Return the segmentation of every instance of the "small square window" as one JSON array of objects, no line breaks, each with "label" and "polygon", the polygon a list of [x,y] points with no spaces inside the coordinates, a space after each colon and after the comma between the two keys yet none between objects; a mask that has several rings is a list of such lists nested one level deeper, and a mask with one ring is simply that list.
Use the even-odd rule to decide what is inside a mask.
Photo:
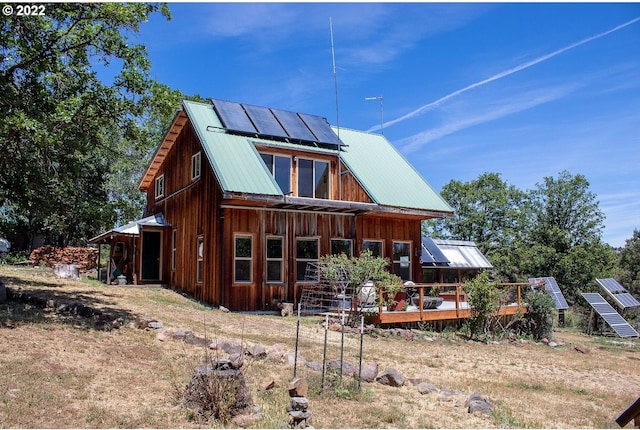
[{"label": "small square window", "polygon": [[191,180],[193,180],[198,179],[201,175],[201,152],[198,152],[192,156],[191,163]]},{"label": "small square window", "polygon": [[164,175],[165,174],[161,175],[155,179],[155,198],[159,198],[164,196],[165,180]]}]

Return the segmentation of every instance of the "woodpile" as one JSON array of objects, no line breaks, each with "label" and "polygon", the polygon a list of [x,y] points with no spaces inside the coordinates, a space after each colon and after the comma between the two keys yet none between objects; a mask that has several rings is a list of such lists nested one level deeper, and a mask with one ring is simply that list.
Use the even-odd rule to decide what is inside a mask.
[{"label": "woodpile", "polygon": [[32,251],[29,258],[30,265],[38,265],[42,264],[53,268],[57,264],[78,265],[81,270],[91,270],[97,268],[98,249],[85,247],[70,247],[62,248],[46,245]]}]

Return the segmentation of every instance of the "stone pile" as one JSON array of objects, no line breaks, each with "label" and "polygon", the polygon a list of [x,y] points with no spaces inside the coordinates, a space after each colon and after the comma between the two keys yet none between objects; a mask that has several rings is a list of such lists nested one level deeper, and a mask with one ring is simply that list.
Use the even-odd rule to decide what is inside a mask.
[{"label": "stone pile", "polygon": [[287,408],[287,411],[289,415],[289,424],[291,428],[305,428],[310,427],[310,422],[312,414],[308,409],[309,407],[309,402],[306,397],[308,390],[308,384],[304,378],[296,377],[290,382],[288,387],[290,398],[290,402]]}]

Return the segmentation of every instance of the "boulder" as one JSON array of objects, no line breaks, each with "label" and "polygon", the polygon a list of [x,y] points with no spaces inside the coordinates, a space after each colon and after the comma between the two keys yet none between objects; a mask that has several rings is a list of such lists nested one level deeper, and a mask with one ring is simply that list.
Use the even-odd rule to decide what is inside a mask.
[{"label": "boulder", "polygon": [[305,358],[303,357],[298,353],[297,358],[296,360],[295,353],[293,352],[289,352],[291,353],[286,353],[283,357],[287,365],[292,366],[296,365],[299,367],[303,366],[307,363],[306,362]]},{"label": "boulder", "polygon": [[435,393],[433,392],[438,392],[438,388],[432,384],[427,382],[422,382],[418,384],[417,388],[419,393],[425,395],[423,394]]},{"label": "boulder", "polygon": [[247,355],[254,357],[258,357],[261,358],[266,356],[266,349],[263,345],[255,344],[246,350]]},{"label": "boulder", "polygon": [[[343,375],[348,374],[346,375],[351,375],[358,371],[356,366],[346,361],[342,361],[342,367],[341,371]],[[336,370],[340,370],[341,364],[339,359],[331,359],[333,360],[328,360],[326,364],[328,369]]]},{"label": "boulder", "polygon": [[404,383],[406,379],[403,375],[395,369],[391,368],[377,376],[376,381],[383,385],[391,386],[396,387],[401,387]]},{"label": "boulder", "polygon": [[[362,363],[362,369],[360,375],[361,381],[368,382],[374,382],[378,374],[378,367],[379,367],[377,363]],[[354,371],[354,377],[358,377],[358,367]]]},{"label": "boulder", "polygon": [[583,353],[581,354],[586,354],[590,353],[590,349],[584,345],[580,344],[576,344],[575,343],[574,348],[577,352]]},{"label": "boulder", "polygon": [[300,377],[296,377],[290,381],[288,386],[288,390],[290,397],[306,397],[308,392],[308,384],[305,378]]},{"label": "boulder", "polygon": [[490,402],[478,393],[474,393],[467,399],[466,405],[468,408],[468,413],[484,413],[489,414],[493,412],[493,406],[489,403]]}]

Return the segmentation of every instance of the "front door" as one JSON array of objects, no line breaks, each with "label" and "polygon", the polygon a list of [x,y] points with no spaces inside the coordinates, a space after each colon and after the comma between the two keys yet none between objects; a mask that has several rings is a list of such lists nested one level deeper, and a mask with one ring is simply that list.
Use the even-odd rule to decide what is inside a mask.
[{"label": "front door", "polygon": [[160,280],[161,262],[161,231],[144,231],[143,229],[142,234],[141,270],[141,280]]}]

